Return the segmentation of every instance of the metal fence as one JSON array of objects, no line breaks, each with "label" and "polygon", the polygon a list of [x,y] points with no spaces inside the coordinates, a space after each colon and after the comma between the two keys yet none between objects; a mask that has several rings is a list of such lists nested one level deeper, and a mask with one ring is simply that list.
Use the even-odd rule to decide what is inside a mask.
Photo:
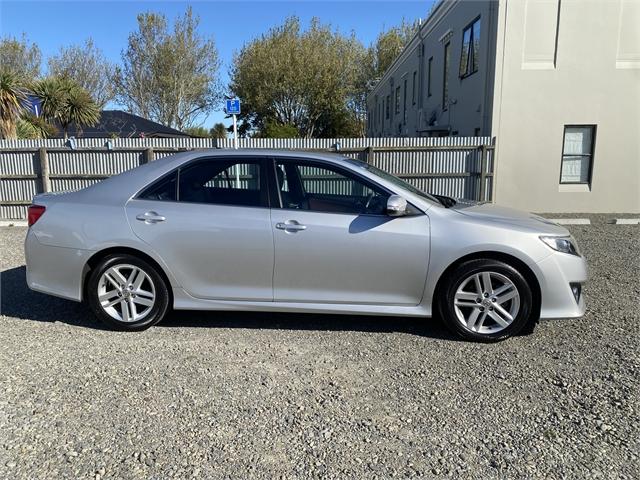
[{"label": "metal fence", "polygon": [[[149,138],[145,139],[77,139],[73,150],[60,139],[34,140],[0,140],[0,219],[21,219],[26,217],[26,209],[34,195],[41,192],[75,190],[83,188],[110,176],[173,153],[186,150],[234,147],[231,139],[169,138],[165,139]],[[345,155],[363,160],[403,178],[424,191],[460,198],[487,201],[492,199],[494,163],[494,143],[490,137],[445,137],[441,138],[357,138],[333,139],[239,139],[239,148],[289,149],[311,151],[338,151]]]}]

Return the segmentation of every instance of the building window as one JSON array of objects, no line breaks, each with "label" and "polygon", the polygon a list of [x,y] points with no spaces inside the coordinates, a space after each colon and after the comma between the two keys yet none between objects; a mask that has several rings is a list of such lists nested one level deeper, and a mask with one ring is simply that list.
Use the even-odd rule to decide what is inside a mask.
[{"label": "building window", "polygon": [[406,77],[404,81],[403,98],[403,123],[406,124],[407,110],[407,85],[408,83]]},{"label": "building window", "polygon": [[478,71],[480,34],[480,18],[478,18],[463,30],[462,47],[460,63],[460,71],[459,73],[461,78],[468,76]]},{"label": "building window", "polygon": [[443,77],[443,82],[442,105],[442,110],[444,111],[448,109],[449,103],[448,79],[449,75],[450,53],[450,42],[447,42],[444,46],[444,54]]},{"label": "building window", "polygon": [[561,173],[560,184],[590,184],[593,161],[593,154],[595,143],[596,125],[565,125],[564,132]]},{"label": "building window", "polygon": [[433,57],[430,57],[428,61],[427,80],[427,96],[430,97],[432,96],[432,71]]},{"label": "building window", "polygon": [[395,97],[395,108],[394,112],[395,114],[399,114],[400,112],[400,86],[398,86],[397,88],[396,86]]},{"label": "building window", "polygon": [[416,103],[416,92],[417,84],[416,86],[417,78],[417,71],[414,71],[413,73],[412,86],[412,105],[415,105]]},{"label": "building window", "polygon": [[386,100],[386,105],[385,118],[388,119],[390,118],[390,95],[387,95]]},{"label": "building window", "polygon": [[480,137],[481,129],[478,127],[477,126],[474,130],[474,136],[476,137]]}]

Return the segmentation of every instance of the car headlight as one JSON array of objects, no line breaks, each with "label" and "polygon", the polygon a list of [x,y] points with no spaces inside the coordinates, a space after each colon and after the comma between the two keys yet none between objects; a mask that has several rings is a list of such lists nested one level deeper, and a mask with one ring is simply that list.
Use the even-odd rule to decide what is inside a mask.
[{"label": "car headlight", "polygon": [[575,241],[572,237],[568,236],[563,237],[559,236],[540,236],[539,238],[547,245],[551,248],[557,251],[573,255],[580,256],[579,250]]}]

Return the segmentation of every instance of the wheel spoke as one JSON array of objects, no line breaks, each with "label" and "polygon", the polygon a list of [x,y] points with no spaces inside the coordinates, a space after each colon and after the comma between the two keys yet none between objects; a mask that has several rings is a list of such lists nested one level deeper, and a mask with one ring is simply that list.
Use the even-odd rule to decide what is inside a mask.
[{"label": "wheel spoke", "polygon": [[99,299],[101,302],[109,300],[115,297],[117,297],[118,293],[118,291],[116,290],[112,290],[110,291],[105,293],[99,296]]},{"label": "wheel spoke", "polygon": [[118,303],[121,302],[121,298],[119,297],[117,297],[111,301],[101,302],[101,304],[104,309],[112,307]]},{"label": "wheel spoke", "polygon": [[473,276],[474,280],[474,281],[478,295],[483,293],[483,287],[482,289],[480,274],[477,274]]},{"label": "wheel spoke", "polygon": [[503,328],[508,326],[510,322],[505,321],[496,311],[489,311],[489,316],[499,324]]},{"label": "wheel spoke", "polygon": [[106,276],[112,283],[117,282],[113,284],[117,287],[126,284],[127,280],[119,271],[119,270],[113,267],[106,272]]},{"label": "wheel spoke", "polygon": [[474,327],[479,315],[481,314],[480,310],[476,308],[472,311],[467,320],[467,327],[471,329]]},{"label": "wheel spoke", "polygon": [[137,309],[131,297],[129,297],[128,302],[129,310],[131,314],[131,320],[136,320],[137,315],[138,317]]},{"label": "wheel spoke", "polygon": [[482,274],[483,292],[490,294],[494,293],[493,292],[491,281],[491,277],[489,272],[483,272]]},{"label": "wheel spoke", "polygon": [[154,298],[154,294],[151,292],[150,292],[143,290],[134,290],[133,292],[138,296],[140,296],[152,299]]},{"label": "wheel spoke", "polygon": [[143,271],[139,270],[138,269],[137,276],[132,283],[133,287],[133,291],[138,291],[146,277],[146,275]]},{"label": "wheel spoke", "polygon": [[478,298],[478,294],[476,293],[466,292],[462,291],[458,291],[455,296],[456,300],[463,300],[475,302],[476,298]]},{"label": "wheel spoke", "polygon": [[502,295],[497,297],[496,302],[500,305],[517,296],[518,296],[518,292],[514,289]]},{"label": "wheel spoke", "polygon": [[509,323],[513,321],[513,319],[512,315],[508,312],[500,305],[494,305],[495,311],[497,312],[503,317],[507,319]]},{"label": "wheel spoke", "polygon": [[124,299],[122,299],[120,303],[122,311],[122,321],[127,322],[131,321],[129,310],[128,302]]},{"label": "wheel spoke", "polygon": [[140,305],[146,306],[150,307],[153,306],[154,302],[152,299],[148,299],[146,298],[136,296],[135,298],[132,298],[133,303]]}]

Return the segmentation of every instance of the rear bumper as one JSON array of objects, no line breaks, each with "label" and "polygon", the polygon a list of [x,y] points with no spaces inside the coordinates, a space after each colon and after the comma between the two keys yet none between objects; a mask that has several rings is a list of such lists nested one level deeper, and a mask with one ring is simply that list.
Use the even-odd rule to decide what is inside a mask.
[{"label": "rear bumper", "polygon": [[542,275],[540,284],[542,300],[540,318],[576,318],[584,315],[586,308],[583,290],[577,302],[571,288],[571,283],[583,285],[588,280],[587,264],[585,258],[558,252],[547,257],[537,264],[541,271]]},{"label": "rear bumper", "polygon": [[82,289],[83,269],[93,252],[86,250],[68,248],[45,245],[39,242],[31,228],[27,234],[25,241],[26,275],[27,284],[30,289],[67,299],[77,301],[82,301]]}]

